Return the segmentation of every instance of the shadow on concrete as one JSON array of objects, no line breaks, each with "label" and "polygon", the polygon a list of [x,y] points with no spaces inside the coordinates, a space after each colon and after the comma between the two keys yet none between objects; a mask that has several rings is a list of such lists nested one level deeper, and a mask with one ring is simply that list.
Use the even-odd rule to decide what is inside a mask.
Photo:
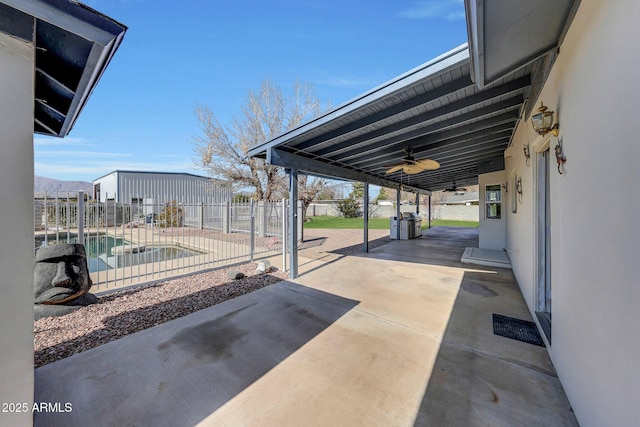
[{"label": "shadow on concrete", "polygon": [[283,281],[181,318],[137,333],[37,369],[35,373],[35,401],[71,403],[73,411],[65,413],[35,413],[35,425],[75,426],[98,425],[195,425],[257,380],[356,306],[358,302],[314,289]]},{"label": "shadow on concrete", "polygon": [[298,245],[298,250],[302,250],[314,247],[322,246],[325,243],[326,239],[325,237],[318,237],[320,238],[316,238],[306,239]]},{"label": "shadow on concrete", "polygon": [[[360,244],[348,246],[343,248],[339,248],[331,251],[331,253],[346,255],[358,256],[367,255],[364,251],[364,243],[360,243]],[[368,243],[369,251],[376,249],[389,243],[392,241],[389,236],[386,236],[371,240],[370,239]]]},{"label": "shadow on concrete", "polygon": [[421,237],[408,240],[393,240],[365,255],[369,257],[387,260],[461,268],[466,268],[459,263],[466,247],[478,247],[479,239],[478,228],[464,227],[449,227],[439,226],[424,230]]},{"label": "shadow on concrete", "polygon": [[513,274],[510,269],[495,269],[487,272],[477,271],[464,273],[415,421],[414,426],[451,425],[469,426],[480,425],[505,426],[519,425],[536,426],[550,425],[577,426],[577,421],[545,348],[503,337],[493,334],[492,312],[526,320],[532,320]]},{"label": "shadow on concrete", "polygon": [[[42,366],[46,361],[63,359],[72,355],[98,346],[148,328],[150,324],[158,325],[212,306],[221,302],[253,291],[258,287],[244,288],[233,282],[228,282],[217,286],[208,288],[166,301],[121,313],[106,319],[103,328],[90,331],[83,335],[35,352],[34,357],[35,368]],[[143,286],[100,296],[100,303],[107,302],[120,298],[125,294],[127,298],[135,298],[135,294],[157,285],[153,284],[149,286]],[[263,287],[279,282],[281,278],[267,274],[264,274],[259,287]],[[126,330],[122,325],[127,325]]]},{"label": "shadow on concrete", "polygon": [[[320,237],[303,242],[299,247],[299,256],[308,259],[308,261],[304,261],[299,264],[301,268],[308,264],[317,262],[320,264],[310,269],[305,269],[305,271],[300,273],[301,276],[314,272],[347,256],[366,256],[369,254],[364,252],[364,243],[332,249],[322,252],[317,252],[317,248],[325,243],[327,237]],[[369,251],[373,250],[388,244],[392,240],[388,237],[383,237],[369,241]],[[318,245],[316,241],[322,241]],[[309,246],[306,242],[310,242]]]}]

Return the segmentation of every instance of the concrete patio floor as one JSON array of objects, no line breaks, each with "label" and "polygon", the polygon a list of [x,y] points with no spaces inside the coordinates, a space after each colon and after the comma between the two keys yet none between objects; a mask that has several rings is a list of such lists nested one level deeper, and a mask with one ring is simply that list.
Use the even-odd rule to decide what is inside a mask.
[{"label": "concrete patio floor", "polygon": [[71,402],[73,410],[67,413],[36,413],[35,426],[111,425],[224,426],[252,425],[385,426],[431,425],[444,426],[578,425],[545,348],[494,335],[492,327],[492,313],[531,320],[511,270],[459,263],[465,248],[477,246],[477,229],[433,228],[412,241],[394,241],[360,257],[329,253],[316,259],[300,259],[301,278],[277,284],[36,369],[36,402]]}]

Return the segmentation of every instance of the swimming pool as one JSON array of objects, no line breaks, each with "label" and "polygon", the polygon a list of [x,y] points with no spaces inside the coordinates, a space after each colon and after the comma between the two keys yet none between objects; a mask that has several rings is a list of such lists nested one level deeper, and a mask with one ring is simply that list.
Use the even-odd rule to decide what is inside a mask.
[{"label": "swimming pool", "polygon": [[[165,262],[181,258],[201,254],[199,252],[172,245],[163,246],[138,246],[122,238],[103,235],[86,235],[83,240],[87,257],[88,268],[90,273],[117,268],[128,267],[156,262]],[[44,235],[37,235],[35,239],[36,248],[42,245],[45,240]],[[56,235],[47,235],[47,241],[53,243],[56,239]],[[70,235],[69,243],[77,243],[77,235]],[[118,250],[118,248],[129,248],[132,250]],[[66,234],[60,238],[66,242]]]}]

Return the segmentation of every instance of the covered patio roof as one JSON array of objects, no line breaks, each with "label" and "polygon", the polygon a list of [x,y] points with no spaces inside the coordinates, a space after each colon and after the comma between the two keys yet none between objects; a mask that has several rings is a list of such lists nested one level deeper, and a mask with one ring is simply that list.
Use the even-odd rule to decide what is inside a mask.
[{"label": "covered patio roof", "polygon": [[[542,1],[518,2],[470,1],[466,2],[468,34],[471,45],[464,44],[402,75],[383,84],[292,130],[252,148],[248,155],[265,158],[269,163],[308,173],[329,176],[418,192],[438,191],[455,185],[472,185],[478,183],[478,175],[504,169],[503,153],[508,146],[517,122],[532,106],[524,108],[525,100],[536,95],[550,68],[565,30],[579,2],[571,0],[556,3]],[[387,174],[386,169],[403,161],[408,147],[416,160],[426,158],[439,161],[441,168],[408,176],[399,172]],[[521,28],[517,37],[506,39],[501,30]],[[558,19],[548,20],[546,13],[556,13]],[[532,31],[538,27],[545,31]]]},{"label": "covered patio roof", "polygon": [[[512,73],[480,91],[472,80],[468,45],[464,44],[362,95],[291,131],[252,149],[250,155],[266,157],[271,163],[286,167],[294,165],[301,171],[367,182],[394,188],[402,183],[403,187],[424,192],[439,190],[454,185],[469,185],[477,183],[479,170],[499,170],[503,168],[502,154],[507,147],[524,102],[530,91],[532,64]],[[386,175],[387,168],[402,161],[406,148],[411,148],[416,159],[429,158],[440,162],[441,168],[409,176],[400,172]]]}]

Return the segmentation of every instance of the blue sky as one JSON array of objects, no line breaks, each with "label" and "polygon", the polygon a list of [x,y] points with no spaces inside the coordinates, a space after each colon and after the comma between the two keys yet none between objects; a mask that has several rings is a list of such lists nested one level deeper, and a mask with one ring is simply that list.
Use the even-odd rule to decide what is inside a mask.
[{"label": "blue sky", "polygon": [[296,80],[313,84],[322,105],[336,106],[465,42],[466,36],[463,0],[404,1],[361,0],[239,0],[229,1],[207,0],[92,0],[85,3],[130,27],[123,42],[69,135],[63,139],[35,135],[35,174],[57,179],[90,181],[116,169],[181,172],[206,174],[194,166],[193,138],[199,131],[194,109],[198,105],[207,105],[224,125],[240,113],[240,107],[250,89],[257,89],[264,78],[269,78],[286,92]]}]

